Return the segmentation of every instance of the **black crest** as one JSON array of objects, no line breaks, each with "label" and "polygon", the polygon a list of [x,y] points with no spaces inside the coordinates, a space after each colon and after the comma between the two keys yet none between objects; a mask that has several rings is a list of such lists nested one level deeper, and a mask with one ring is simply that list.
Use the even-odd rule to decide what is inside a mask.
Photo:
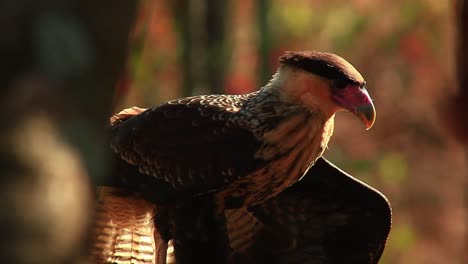
[{"label": "black crest", "polygon": [[345,80],[359,84],[364,84],[365,82],[361,75],[349,62],[337,55],[330,53],[311,51],[306,51],[296,52],[288,51],[278,59],[282,64],[296,67],[304,70],[332,80],[339,79]]}]

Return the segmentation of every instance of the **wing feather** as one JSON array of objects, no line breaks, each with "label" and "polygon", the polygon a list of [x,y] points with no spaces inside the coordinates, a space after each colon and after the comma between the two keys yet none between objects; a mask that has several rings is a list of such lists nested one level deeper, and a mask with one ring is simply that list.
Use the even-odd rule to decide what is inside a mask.
[{"label": "wing feather", "polygon": [[247,100],[249,96],[229,95],[212,95],[186,98],[169,102],[146,110],[136,115],[131,115],[139,111],[125,111],[115,116],[112,128],[111,146],[120,158],[137,168],[140,173],[151,176],[170,185],[174,192],[197,194],[210,191],[248,174],[264,162],[254,157],[259,144],[252,132],[245,128],[233,117],[239,110],[243,101]]},{"label": "wing feather", "polygon": [[[381,193],[352,177],[321,157],[303,179],[277,196],[251,209],[250,214],[256,218],[261,224],[261,228],[251,228],[242,235],[237,231],[236,236],[238,241],[240,236],[250,240],[248,249],[237,250],[234,246],[234,252],[231,258],[237,260],[231,263],[362,263],[366,264],[377,263],[383,251],[391,224],[391,210],[388,201]],[[228,230],[232,230],[233,223],[227,218]]]}]

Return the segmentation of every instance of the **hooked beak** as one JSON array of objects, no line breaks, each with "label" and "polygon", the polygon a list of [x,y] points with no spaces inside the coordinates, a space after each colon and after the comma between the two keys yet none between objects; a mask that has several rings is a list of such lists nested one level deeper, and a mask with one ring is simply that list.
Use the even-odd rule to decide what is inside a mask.
[{"label": "hooked beak", "polygon": [[372,101],[367,91],[364,86],[352,85],[348,85],[347,87],[334,91],[333,98],[340,106],[358,116],[365,125],[367,130],[371,128],[375,122],[376,116],[376,111]]}]

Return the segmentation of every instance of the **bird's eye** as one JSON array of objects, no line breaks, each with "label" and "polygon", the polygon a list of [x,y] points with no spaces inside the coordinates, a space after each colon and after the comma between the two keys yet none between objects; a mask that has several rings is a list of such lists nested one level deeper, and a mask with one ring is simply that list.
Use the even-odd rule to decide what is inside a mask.
[{"label": "bird's eye", "polygon": [[345,88],[348,84],[348,82],[346,80],[342,79],[335,79],[331,81],[331,86],[336,89],[341,89]]}]

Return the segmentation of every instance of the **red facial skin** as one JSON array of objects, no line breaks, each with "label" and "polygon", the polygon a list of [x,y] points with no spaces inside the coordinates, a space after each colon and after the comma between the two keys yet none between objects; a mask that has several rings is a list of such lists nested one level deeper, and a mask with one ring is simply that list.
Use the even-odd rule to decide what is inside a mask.
[{"label": "red facial skin", "polygon": [[342,89],[337,89],[333,91],[333,98],[336,103],[345,109],[358,116],[366,125],[366,129],[370,129],[373,125],[375,121],[376,116],[376,112],[372,100],[364,86],[354,85],[349,85]]}]

